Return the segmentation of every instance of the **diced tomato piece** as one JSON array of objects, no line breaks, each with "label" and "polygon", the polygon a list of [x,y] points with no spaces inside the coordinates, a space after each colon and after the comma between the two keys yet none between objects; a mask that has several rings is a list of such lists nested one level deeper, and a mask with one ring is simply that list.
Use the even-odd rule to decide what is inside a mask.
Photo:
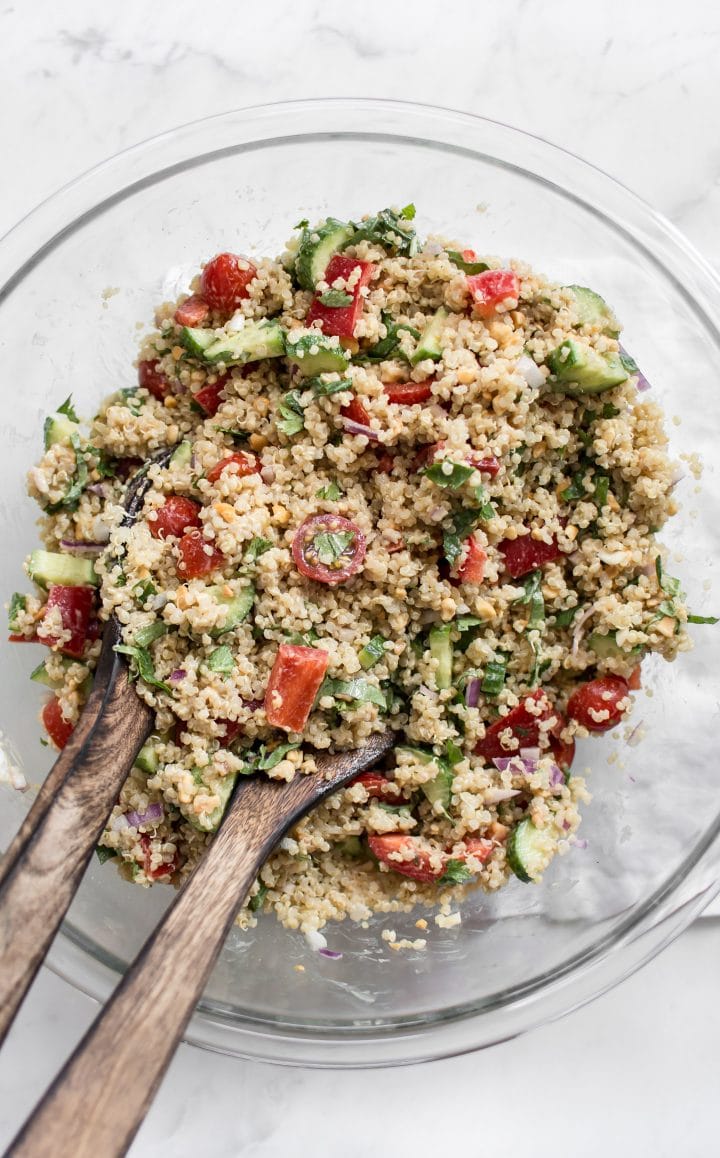
[{"label": "diced tomato piece", "polygon": [[[471,855],[482,863],[485,863],[490,857],[495,846],[492,840],[484,838],[472,837],[467,837],[464,842],[466,847],[466,856]],[[465,859],[465,856],[457,859]]]},{"label": "diced tomato piece", "polygon": [[153,512],[156,517],[148,520],[148,526],[153,537],[163,539],[172,536],[178,537],[190,528],[200,527],[201,523],[199,516],[200,504],[184,496],[172,495],[165,500],[163,505]]},{"label": "diced tomato piece", "polygon": [[395,456],[391,453],[386,451],[378,457],[376,469],[378,473],[384,474],[388,474],[392,472],[394,468]]},{"label": "diced tomato piece", "polygon": [[208,262],[201,275],[201,288],[203,297],[210,307],[231,315],[240,303],[249,296],[249,285],[256,276],[257,270],[253,263],[246,258],[239,255],[225,252],[218,255]]},{"label": "diced tomato piece", "polygon": [[460,583],[472,583],[477,584],[481,583],[484,577],[485,565],[487,561],[487,554],[473,535],[465,543],[467,550],[464,560],[457,571],[457,578]]},{"label": "diced tomato piece", "polygon": [[225,719],[219,719],[215,721],[218,725],[224,725],[224,732],[220,739],[220,744],[224,747],[230,746],[242,730],[243,726],[239,721],[233,721]]},{"label": "diced tomato piece", "polygon": [[478,453],[474,452],[468,455],[468,463],[473,466],[482,473],[486,473],[492,477],[494,477],[499,473],[501,465],[499,461],[494,455],[482,456]]},{"label": "diced tomato piece", "polygon": [[[431,851],[421,845],[419,838],[404,834],[387,834],[379,836],[374,835],[368,836],[368,844],[375,857],[395,872],[421,882],[435,881],[443,875],[448,857],[443,853],[441,862],[437,868],[433,862],[435,858],[431,856]],[[398,853],[407,854],[408,851],[412,852],[412,859],[396,859]]]},{"label": "diced tomato piece", "polygon": [[564,771],[568,771],[573,762],[575,754],[575,740],[565,741],[561,738],[561,734],[568,724],[565,715],[556,711],[558,722],[549,735],[550,750],[557,765]]},{"label": "diced tomato piece", "polygon": [[39,641],[37,636],[28,636],[21,634],[10,634],[7,641],[12,642],[37,643]]},{"label": "diced tomato piece", "polygon": [[360,261],[342,254],[336,254],[330,259],[323,279],[332,288],[335,281],[339,279],[345,284],[352,279],[353,272],[360,268],[360,273],[356,280],[345,292],[353,298],[349,305],[335,307],[323,305],[317,295],[312,302],[305,321],[308,326],[317,320],[324,334],[331,336],[335,335],[341,338],[352,338],[363,307],[363,297],[360,290],[369,283],[375,267],[370,263]]},{"label": "diced tomato piece", "polygon": [[462,257],[464,261],[469,263],[477,261],[477,255],[473,249],[465,249],[461,251]]},{"label": "diced tomato piece", "polygon": [[378,772],[371,770],[360,774],[351,781],[350,785],[359,784],[363,786],[370,797],[380,799],[386,802],[398,804],[402,801],[402,795],[399,786],[393,781]]},{"label": "diced tomato piece", "polygon": [[176,871],[179,864],[179,853],[175,853],[171,862],[163,864],[154,869],[151,868],[152,857],[151,848],[151,839],[147,833],[140,836],[140,841],[143,851],[143,869],[150,880],[158,880],[171,875]]},{"label": "diced tomato piece", "polygon": [[432,396],[432,384],[435,379],[429,379],[423,382],[412,382],[384,384],[383,388],[389,402],[400,405],[415,405],[428,401]]},{"label": "diced tomato piece", "polygon": [[74,725],[68,722],[63,715],[58,696],[53,696],[43,707],[41,715],[43,725],[50,739],[57,749],[62,750],[66,745],[74,729]]},{"label": "diced tomato piece", "polygon": [[518,303],[520,284],[517,274],[510,270],[488,270],[467,277],[467,285],[473,301],[473,310],[476,315],[483,318],[492,317],[501,305],[507,304],[509,308],[515,308]]},{"label": "diced tomato piece", "polygon": [[175,311],[174,320],[178,325],[190,327],[194,327],[201,326],[208,316],[210,312],[210,308],[207,302],[199,295],[193,294],[184,301]]},{"label": "diced tomato piece", "polygon": [[438,452],[443,449],[445,445],[444,440],[421,447],[416,454],[411,464],[411,470],[418,471],[432,464]]},{"label": "diced tomato piece", "polygon": [[58,642],[58,636],[50,624],[44,622],[55,609],[59,612],[63,632],[70,632],[70,637],[62,644],[60,649],[65,655],[77,658],[82,656],[88,634],[90,622],[93,614],[95,593],[93,586],[80,586],[50,585],[43,619],[38,626],[37,633],[38,640],[48,646],[52,646]]},{"label": "diced tomato piece", "polygon": [[170,384],[165,374],[158,370],[159,360],[145,360],[138,363],[138,382],[140,386],[148,390],[157,400],[163,401],[170,392]]},{"label": "diced tomato piece", "polygon": [[629,689],[633,691],[641,690],[642,685],[641,679],[642,673],[642,668],[640,663],[633,670],[627,681]]},{"label": "diced tomato piece", "polygon": [[503,554],[506,568],[512,578],[519,578],[540,567],[547,563],[555,561],[561,554],[555,537],[548,543],[535,539],[531,535],[527,534],[512,540],[508,539],[504,540],[498,544],[499,551]]},{"label": "diced tomato piece", "polygon": [[395,553],[405,548],[405,540],[402,538],[394,540],[386,544],[385,548],[388,554]]},{"label": "diced tomato piece", "polygon": [[280,644],[266,690],[264,702],[267,720],[271,726],[298,733],[302,732],[312,708],[329,663],[329,654],[321,649],[289,644]]},{"label": "diced tomato piece", "polygon": [[[573,692],[568,701],[567,712],[569,716],[592,732],[603,732],[617,725],[623,717],[629,705],[618,706],[629,699],[629,689],[627,681],[618,676],[609,675],[594,679],[581,685]],[[594,717],[602,713],[607,713],[606,718],[599,721]]]},{"label": "diced tomato piece", "polygon": [[[223,567],[226,559],[223,554],[204,539],[199,530],[194,529],[186,532],[181,538],[178,545],[180,557],[177,567],[178,574],[183,578],[188,579],[198,578],[209,574]],[[210,554],[205,550],[210,546]]]},{"label": "diced tomato piece", "polygon": [[[514,708],[505,716],[499,718],[486,728],[485,736],[476,744],[475,753],[489,762],[496,758],[517,754],[520,748],[535,747],[539,745],[540,723],[558,715],[541,689],[537,689],[530,693]],[[500,737],[509,727],[518,744],[518,748],[508,749],[502,745]],[[529,710],[528,704],[538,704],[541,709],[537,715]]]},{"label": "diced tomato piece", "polygon": [[221,392],[224,388],[228,375],[224,374],[218,377],[215,383],[206,385],[200,390],[192,396],[194,402],[198,404],[208,416],[214,417],[223,402]]},{"label": "diced tomato piece", "polygon": [[360,400],[354,397],[348,405],[342,407],[340,412],[341,416],[359,424],[367,426],[370,422],[370,416]]},{"label": "diced tomato piece", "polygon": [[224,471],[231,467],[233,468],[233,473],[240,477],[244,477],[261,471],[261,464],[255,455],[242,452],[236,452],[220,460],[207,474],[207,479],[212,483],[217,482]]}]

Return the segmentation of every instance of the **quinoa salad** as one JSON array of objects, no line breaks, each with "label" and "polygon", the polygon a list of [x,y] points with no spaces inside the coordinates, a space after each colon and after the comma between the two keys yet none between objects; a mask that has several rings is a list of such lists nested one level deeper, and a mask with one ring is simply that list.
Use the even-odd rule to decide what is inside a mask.
[{"label": "quinoa salad", "polygon": [[[208,260],[180,301],[161,303],[137,357],[137,385],[117,390],[84,422],[69,397],[45,422],[43,458],[29,473],[29,492],[42,508],[42,546],[25,563],[35,590],[9,600],[11,640],[45,645],[31,679],[50,691],[40,715],[49,740],[58,749],[68,742],[90,690],[105,621],[116,615],[135,688],[155,713],[155,726],[122,790],[96,851],[135,884],[178,883],[191,872],[218,828],[238,776],[257,773],[286,780],[313,770],[315,752],[358,747],[375,733],[393,729],[400,739],[390,757],[323,802],[293,828],[260,871],[240,922],[272,910],[286,927],[314,931],[327,921],[457,902],[472,886],[494,891],[511,879],[537,882],[554,855],[572,847],[587,789],[573,766],[576,739],[607,731],[627,718],[649,653],[671,660],[691,646],[686,624],[716,621],[690,614],[656,536],[677,509],[662,414],[636,364],[619,342],[620,323],[604,299],[587,286],[554,284],[522,263],[477,254],[461,241],[418,237],[413,205],[349,221],[300,222],[281,257],[256,259],[225,252]],[[140,468],[150,482],[138,519],[123,526],[125,486]]]}]

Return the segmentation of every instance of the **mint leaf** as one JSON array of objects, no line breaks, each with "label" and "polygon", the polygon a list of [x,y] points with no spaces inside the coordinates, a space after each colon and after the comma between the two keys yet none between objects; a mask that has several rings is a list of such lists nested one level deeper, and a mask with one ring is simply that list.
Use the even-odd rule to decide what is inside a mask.
[{"label": "mint leaf", "polygon": [[451,262],[458,268],[469,275],[475,275],[485,271],[490,268],[487,263],[480,261],[467,261],[461,252],[452,250],[447,250],[447,255]]},{"label": "mint leaf", "polygon": [[272,542],[260,537],[254,537],[251,541],[246,550],[244,556],[244,562],[249,563],[256,561],[258,558],[273,546]]},{"label": "mint leaf", "polygon": [[441,487],[457,490],[470,478],[475,471],[474,467],[443,460],[444,461],[434,463],[425,469],[422,473],[437,485]]},{"label": "mint leaf", "polygon": [[168,685],[157,678],[151,657],[147,649],[141,646],[119,645],[114,646],[115,652],[129,656],[131,660],[131,666],[133,673],[149,686],[154,687],[172,696],[172,690]]},{"label": "mint leaf", "polygon": [[316,497],[328,501],[336,501],[342,496],[342,492],[340,488],[335,482],[332,482],[325,487],[319,489],[316,493]]},{"label": "mint leaf", "polygon": [[330,696],[350,701],[373,703],[386,711],[386,698],[381,689],[360,678],[345,681],[326,678],[320,688],[318,694],[318,700],[324,696]]},{"label": "mint leaf", "polygon": [[57,413],[65,415],[74,423],[79,423],[80,420],[74,408],[72,400],[72,395],[69,395],[67,399],[57,408]]},{"label": "mint leaf", "polygon": [[319,303],[326,307],[335,308],[346,307],[352,304],[354,299],[352,295],[338,289],[331,289],[318,297]]},{"label": "mint leaf", "polygon": [[330,565],[342,556],[355,539],[355,534],[351,531],[343,532],[322,532],[316,535],[313,541],[313,545],[320,562],[325,565]]},{"label": "mint leaf", "polygon": [[444,874],[439,880],[438,884],[463,884],[473,879],[473,875],[462,860],[450,859],[446,865]]}]

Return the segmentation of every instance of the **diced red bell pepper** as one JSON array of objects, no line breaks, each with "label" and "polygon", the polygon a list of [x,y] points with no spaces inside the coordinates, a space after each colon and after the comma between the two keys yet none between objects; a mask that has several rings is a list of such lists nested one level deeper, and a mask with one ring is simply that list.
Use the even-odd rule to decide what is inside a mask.
[{"label": "diced red bell pepper", "polygon": [[193,294],[184,301],[177,309],[174,316],[174,320],[178,325],[190,327],[194,327],[201,326],[208,316],[210,312],[210,308],[207,302],[199,295]]},{"label": "diced red bell pepper", "polygon": [[170,384],[165,374],[158,370],[159,360],[145,360],[138,363],[138,384],[148,390],[157,400],[162,401],[167,397],[171,389]]},{"label": "diced red bell pepper", "polygon": [[384,802],[397,804],[402,801],[402,795],[398,785],[380,772],[370,770],[360,774],[350,782],[350,786],[359,784],[364,787],[369,797],[383,800]]},{"label": "diced red bell pepper", "polygon": [[411,464],[411,471],[418,471],[432,464],[438,452],[443,449],[445,445],[445,441],[441,441],[434,443],[425,445],[420,448],[416,454]]},{"label": "diced red bell pepper", "polygon": [[200,527],[201,523],[199,515],[200,509],[200,504],[184,496],[172,495],[165,500],[164,504],[153,512],[156,517],[147,521],[152,537],[164,539],[170,536],[180,537],[187,529]]},{"label": "diced red bell pepper", "polygon": [[341,408],[340,412],[341,416],[359,424],[367,426],[370,422],[370,416],[360,400],[354,397],[349,404]]},{"label": "diced red bell pepper", "polygon": [[94,587],[88,586],[50,585],[44,615],[37,628],[37,637],[40,642],[50,646],[57,644],[59,637],[45,620],[55,608],[59,611],[63,633],[70,631],[70,637],[62,644],[60,649],[65,655],[77,658],[82,657],[94,608]]},{"label": "diced red bell pepper", "polygon": [[420,404],[429,400],[432,396],[432,384],[435,379],[428,379],[422,382],[412,382],[384,384],[383,389],[390,403],[406,406]]},{"label": "diced red bell pepper", "polygon": [[[225,563],[225,556],[206,540],[197,528],[186,532],[180,539],[178,547],[180,557],[177,567],[178,574],[184,579],[191,579],[205,576],[223,567]],[[210,546],[210,552],[205,551]]]},{"label": "diced red bell pepper", "polygon": [[50,739],[57,749],[63,750],[74,730],[74,725],[68,722],[63,715],[58,696],[53,696],[43,707],[41,715],[43,725]]},{"label": "diced red bell pepper", "polygon": [[465,543],[467,550],[464,560],[457,571],[457,578],[460,583],[470,583],[477,584],[481,583],[484,577],[485,565],[487,561],[487,554],[473,535]]},{"label": "diced red bell pepper", "polygon": [[224,374],[219,376],[216,382],[205,386],[192,396],[195,403],[197,403],[208,416],[214,417],[224,400],[221,396],[228,375]]},{"label": "diced red bell pepper", "polygon": [[561,733],[567,726],[568,721],[563,713],[555,711],[558,721],[549,736],[550,750],[557,765],[564,771],[568,771],[573,762],[575,754],[575,740],[566,741],[561,738]]},{"label": "diced red bell pepper", "polygon": [[473,311],[478,317],[489,318],[495,314],[500,306],[507,304],[507,308],[515,308],[518,304],[520,284],[517,274],[510,270],[489,270],[467,277],[467,285],[473,301]]},{"label": "diced red bell pepper", "polygon": [[[538,747],[541,723],[558,715],[541,689],[537,689],[528,695],[504,717],[500,717],[487,727],[485,735],[475,747],[475,754],[481,756],[489,762],[496,758],[517,754],[520,748]],[[500,737],[509,727],[519,746],[511,750],[502,745]],[[537,715],[528,709],[530,703],[539,705],[541,709]]]},{"label": "diced red bell pepper", "polygon": [[267,720],[271,726],[298,733],[302,732],[312,708],[329,663],[329,654],[321,649],[289,644],[280,644],[266,690],[264,702]]},{"label": "diced red bell pepper", "polygon": [[216,483],[224,471],[232,466],[237,477],[244,477],[261,471],[261,465],[256,456],[245,452],[236,452],[220,460],[207,474],[207,479],[212,483]]},{"label": "diced red bell pepper", "polygon": [[15,633],[8,636],[8,641],[12,642],[35,643],[39,642],[37,635],[29,636]]},{"label": "diced red bell pepper", "polygon": [[[568,699],[567,712],[569,716],[592,732],[603,732],[617,725],[623,717],[629,706],[629,689],[627,681],[618,676],[608,675],[581,684]],[[599,720],[594,717],[604,715],[605,719]],[[618,706],[624,702],[624,707]]]},{"label": "diced red bell pepper", "polygon": [[[397,873],[425,883],[437,880],[445,871],[448,858],[444,853],[438,865],[434,863],[436,858],[431,855],[431,850],[423,847],[419,838],[405,834],[394,833],[377,836],[373,835],[368,837],[368,844],[371,851],[378,860]],[[406,854],[412,852],[412,859],[396,859],[398,853]]]},{"label": "diced red bell pepper", "polygon": [[317,296],[313,299],[306,320],[308,327],[317,320],[324,334],[331,336],[335,335],[341,338],[352,338],[363,307],[363,298],[361,291],[369,282],[374,271],[374,264],[360,261],[342,254],[336,254],[331,258],[324,275],[324,279],[332,289],[335,281],[339,279],[346,284],[355,270],[360,269],[360,273],[350,288],[343,291],[353,298],[349,305],[335,307],[323,305]]},{"label": "diced red bell pepper", "polygon": [[512,540],[508,539],[504,540],[498,544],[498,548],[504,557],[506,569],[512,578],[519,578],[538,568],[557,559],[561,553],[555,537],[548,543],[533,538],[530,533]]},{"label": "diced red bell pepper", "polygon": [[499,461],[494,455],[482,456],[476,452],[472,452],[467,459],[468,463],[473,466],[482,473],[487,473],[490,477],[494,477],[499,473],[501,465]]},{"label": "diced red bell pepper", "polygon": [[179,865],[179,853],[175,853],[170,863],[163,863],[153,870],[151,867],[152,858],[151,843],[150,837],[146,834],[140,835],[140,841],[143,851],[143,868],[147,877],[152,880],[159,880],[168,877],[174,873]]},{"label": "diced red bell pepper", "polygon": [[627,681],[629,689],[635,691],[640,690],[642,686],[641,678],[642,676],[642,668],[641,664],[638,664],[631,673]]}]

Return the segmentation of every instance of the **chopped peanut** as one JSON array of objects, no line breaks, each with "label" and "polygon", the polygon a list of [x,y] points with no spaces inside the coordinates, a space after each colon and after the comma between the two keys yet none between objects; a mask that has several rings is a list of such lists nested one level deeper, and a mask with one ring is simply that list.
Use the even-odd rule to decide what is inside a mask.
[{"label": "chopped peanut", "polygon": [[168,395],[164,400],[164,407],[168,409],[173,409],[177,407],[178,403],[176,398],[172,395]]},{"label": "chopped peanut", "polygon": [[460,384],[464,385],[468,385],[474,381],[476,377],[475,373],[468,368],[462,367],[457,373],[457,379]]},{"label": "chopped peanut", "polygon": [[676,628],[676,621],[673,617],[665,616],[655,625],[656,630],[669,639],[675,634]]},{"label": "chopped peanut", "polygon": [[573,541],[577,538],[578,530],[577,525],[569,524],[565,529],[565,533],[566,537]]},{"label": "chopped peanut", "polygon": [[286,526],[290,520],[290,514],[284,506],[280,505],[275,505],[273,508],[273,515],[276,523],[282,526]]},{"label": "chopped peanut", "polygon": [[479,599],[475,605],[476,612],[481,618],[489,620],[495,617],[495,609],[492,603],[489,600]]},{"label": "chopped peanut", "polygon": [[250,448],[256,451],[261,450],[268,444],[268,439],[264,436],[256,433],[250,434],[249,441]]},{"label": "chopped peanut", "polygon": [[223,502],[216,502],[214,505],[214,509],[219,516],[227,523],[231,523],[235,517],[235,510],[230,504]]}]

